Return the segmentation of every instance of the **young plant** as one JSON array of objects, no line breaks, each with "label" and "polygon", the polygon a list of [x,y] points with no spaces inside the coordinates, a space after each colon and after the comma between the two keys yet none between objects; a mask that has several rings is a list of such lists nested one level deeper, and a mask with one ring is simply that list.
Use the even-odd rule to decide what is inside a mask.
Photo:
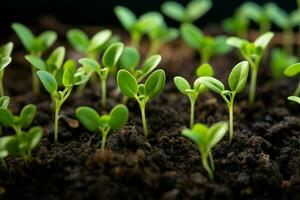
[{"label": "young plant", "polygon": [[195,49],[199,52],[201,60],[200,64],[209,63],[211,58],[211,57],[215,55],[219,55],[227,53],[231,48],[226,42],[227,37],[223,36],[218,36],[214,37],[206,36],[203,34],[199,28],[191,24],[183,24],[180,28],[181,34],[186,43],[191,47]]},{"label": "young plant", "polygon": [[219,122],[214,124],[210,127],[207,127],[206,125],[198,123],[194,125],[192,129],[186,129],[182,130],[182,135],[183,135],[193,141],[197,145],[199,150],[201,154],[202,164],[207,173],[210,180],[213,181],[214,177],[214,172],[215,168],[212,153],[212,149],[215,145],[219,143],[226,133],[228,129],[228,126],[226,122]]},{"label": "young plant", "polygon": [[[58,125],[59,115],[61,107],[63,104],[68,98],[69,97],[74,86],[77,86],[83,84],[87,81],[88,81],[88,77],[82,73],[80,68],[77,69],[76,63],[72,60],[67,60],[63,66],[63,74],[61,78],[61,80],[57,77],[56,77],[52,74],[46,71],[41,70],[37,72],[37,74],[43,85],[48,93],[51,95],[54,106],[55,104],[54,127],[54,140],[56,144],[58,140]],[[61,81],[63,88],[63,90],[59,90],[58,87],[58,83],[60,83]]]},{"label": "young plant", "polygon": [[84,32],[78,29],[72,29],[67,32],[67,38],[70,42],[71,46],[79,52],[84,54],[84,56],[90,58],[94,59],[98,59],[99,54],[101,49],[101,46],[108,42],[111,37],[112,33],[109,29],[104,30],[100,31],[97,33],[90,39],[88,37]]},{"label": "young plant", "polygon": [[10,64],[12,59],[11,58],[11,53],[13,48],[13,44],[14,43],[10,42],[4,45],[0,46],[0,96],[1,98],[4,94],[4,88],[3,83],[5,68]]},{"label": "young plant", "polygon": [[[197,79],[194,83],[193,89],[191,86],[188,82],[187,80],[182,77],[178,76],[177,75],[174,79],[174,82],[178,90],[189,98],[190,102],[190,128],[192,128],[194,124],[194,116],[195,104],[197,100],[199,94],[200,94],[206,91],[207,90],[205,86],[197,81]],[[209,64],[205,64],[201,66],[200,66],[197,71],[197,76],[213,76],[214,73],[212,68]]]},{"label": "young plant", "polygon": [[[31,104],[27,105],[21,110],[20,115],[13,115],[11,111],[6,107],[4,107],[0,108],[0,124],[4,126],[13,128],[15,132],[18,136],[21,136],[23,134],[22,129],[27,129],[31,124],[36,114],[36,106]],[[7,106],[7,98],[6,101],[5,106]]]},{"label": "young plant", "polygon": [[172,19],[181,23],[192,23],[200,18],[208,12],[212,6],[212,1],[210,0],[194,0],[189,2],[186,6],[186,8],[184,7],[180,4],[174,1],[168,1],[162,4],[162,5],[161,9],[164,14]]},{"label": "young plant", "polygon": [[222,82],[212,77],[201,77],[196,80],[197,84],[202,84],[214,92],[215,92],[221,96],[224,101],[225,101],[229,111],[229,118],[230,142],[232,139],[234,134],[233,127],[233,111],[234,101],[236,94],[242,92],[246,84],[248,76],[249,67],[249,63],[247,61],[243,61],[239,63],[232,69],[232,70],[228,78],[228,82],[230,89],[231,90],[226,90]]},{"label": "young plant", "polygon": [[140,107],[142,118],[143,128],[145,137],[149,136],[148,135],[148,131],[145,113],[145,109],[148,102],[148,101],[153,99],[157,97],[162,91],[165,85],[166,78],[165,76],[165,72],[162,70],[157,70],[152,73],[148,78],[145,83],[146,84],[138,84],[138,82],[136,78],[129,72],[126,70],[122,69],[118,72],[117,76],[117,80],[118,86],[123,94],[129,98],[130,98],[134,97],[137,101]]},{"label": "young plant", "polygon": [[251,79],[250,83],[249,100],[250,105],[253,105],[255,99],[256,85],[257,75],[261,61],[268,44],[269,44],[274,35],[272,32],[269,32],[264,34],[257,38],[254,42],[249,42],[248,40],[237,38],[239,37],[232,37],[228,38],[227,43],[232,46],[238,48],[240,52],[244,59],[248,61],[251,67]]},{"label": "young plant", "polygon": [[[43,53],[51,47],[55,41],[57,37],[56,33],[52,31],[46,31],[40,34],[39,36],[35,37],[31,31],[25,26],[19,23],[13,23],[12,26],[13,30],[15,31],[26,50],[30,55],[41,57]],[[37,76],[36,73],[37,70],[33,67],[32,68],[32,84],[33,92],[36,94],[40,93],[39,92],[39,86],[40,84]]]},{"label": "young plant", "polygon": [[[295,63],[297,64],[294,64],[290,66],[285,69],[284,74],[289,77],[293,77],[299,74],[300,74],[300,63]],[[294,93],[293,92],[293,96],[299,97],[300,95],[300,79],[297,87]],[[291,99],[295,99],[294,97]]]},{"label": "young plant", "polygon": [[111,130],[118,130],[122,129],[127,122],[128,120],[128,115],[129,115],[127,107],[124,105],[120,104],[116,106],[115,106],[108,115],[104,115],[100,116],[97,111],[89,107],[83,106],[76,109],[76,115],[82,125],[88,130],[92,132],[96,132],[100,131],[102,135],[102,139],[101,148],[103,151],[105,148],[106,139],[108,134]]},{"label": "young plant", "polygon": [[271,65],[272,76],[275,78],[282,78],[284,75],[284,71],[288,65],[289,66],[292,65],[292,64],[297,62],[298,60],[296,56],[288,54],[287,52],[282,49],[278,48],[274,48],[271,52],[271,60],[270,67]]},{"label": "young plant", "polygon": [[88,58],[83,58],[79,60],[79,63],[83,65],[83,70],[87,72],[87,76],[89,76],[89,72],[93,72],[92,73],[96,72],[101,82],[101,103],[104,108],[106,105],[106,95],[107,97],[106,90],[106,84],[109,73],[116,70],[116,66],[122,53],[124,46],[122,43],[113,43],[104,53],[102,58],[102,62],[103,68],[96,60]]}]

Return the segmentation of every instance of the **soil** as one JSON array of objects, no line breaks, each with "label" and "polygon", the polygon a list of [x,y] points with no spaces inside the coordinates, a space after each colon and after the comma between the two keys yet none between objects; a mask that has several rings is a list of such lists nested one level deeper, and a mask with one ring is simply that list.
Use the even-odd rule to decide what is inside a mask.
[{"label": "soil", "polygon": [[[263,63],[259,74],[256,101],[252,109],[247,105],[247,90],[237,96],[234,111],[234,123],[235,137],[230,144],[227,136],[214,148],[213,153],[216,168],[214,182],[210,182],[201,164],[201,158],[196,145],[181,135],[181,130],[189,123],[189,100],[177,91],[172,81],[173,75],[183,75],[191,81],[195,78],[193,74],[199,60],[196,54],[178,40],[160,49],[164,59],[162,66],[166,71],[168,79],[164,92],[156,99],[149,103],[146,113],[150,130],[149,139],[143,136],[139,107],[135,101],[129,101],[127,105],[130,111],[129,122],[122,130],[110,133],[105,151],[99,150],[102,135],[90,133],[80,126],[74,115],[75,108],[81,105],[89,105],[101,112],[106,112],[100,107],[99,85],[88,86],[80,98],[73,96],[62,106],[62,118],[59,125],[59,144],[53,144],[53,117],[49,98],[46,92],[34,97],[31,92],[31,73],[27,63],[23,60],[24,50],[13,35],[4,40],[14,40],[16,46],[13,55],[14,61],[7,69],[5,82],[8,94],[12,97],[11,109],[17,113],[25,104],[32,103],[37,104],[38,112],[33,125],[41,125],[44,129],[44,136],[41,142],[33,152],[33,160],[26,165],[20,158],[7,158],[9,169],[0,168],[0,199],[46,200],[117,199],[162,199],[166,200],[183,199],[281,199],[300,200],[300,106],[286,100],[296,86],[296,80],[273,80],[270,74],[267,61]],[[199,97],[196,108],[195,121],[210,125],[216,122],[228,119],[226,106],[220,97],[208,92]],[[217,72],[216,76],[225,82],[229,71],[240,60],[235,51],[227,56],[215,57],[212,62]],[[47,20],[47,24],[39,23],[40,28],[50,27],[60,33],[60,45],[67,45],[63,33],[69,28],[55,21]],[[114,81],[111,77],[109,84],[108,111],[122,98],[114,96]],[[12,130],[4,128],[5,135],[13,134]],[[92,34],[96,28],[88,28]]]}]

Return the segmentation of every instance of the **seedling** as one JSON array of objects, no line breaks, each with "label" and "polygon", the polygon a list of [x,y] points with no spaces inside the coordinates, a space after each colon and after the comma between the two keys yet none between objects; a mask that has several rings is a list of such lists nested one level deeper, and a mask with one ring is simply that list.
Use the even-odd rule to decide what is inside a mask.
[{"label": "seedling", "polygon": [[212,6],[212,1],[210,0],[194,0],[189,2],[186,6],[186,8],[184,7],[180,4],[174,1],[168,1],[164,3],[163,4],[161,8],[161,9],[164,14],[172,19],[181,23],[192,23],[200,18],[208,12]]},{"label": "seedling", "polygon": [[[25,26],[19,23],[13,23],[12,26],[13,30],[15,31],[22,43],[25,48],[30,55],[41,57],[43,53],[51,47],[55,41],[57,37],[56,33],[52,31],[46,31],[40,34],[39,36],[35,37],[31,31]],[[32,84],[33,92],[36,94],[40,93],[39,92],[39,86],[40,84],[37,76],[36,73],[37,70],[33,67],[32,68]]]},{"label": "seedling", "polygon": [[10,63],[12,59],[11,58],[11,53],[13,48],[13,44],[14,43],[10,42],[4,45],[0,46],[0,96],[1,98],[4,94],[4,89],[3,82],[5,69]]},{"label": "seedling", "polygon": [[103,151],[105,148],[106,139],[108,134],[111,130],[118,130],[122,129],[127,122],[128,120],[128,115],[129,115],[127,107],[124,105],[120,104],[116,106],[115,106],[108,115],[104,115],[100,116],[97,111],[89,107],[83,106],[76,109],[76,115],[79,120],[84,127],[88,130],[92,132],[95,132],[100,131],[102,135],[102,139],[101,148]]},{"label": "seedling", "polygon": [[132,11],[125,7],[121,6],[117,6],[114,10],[115,14],[126,31],[128,31],[130,35],[131,41],[131,46],[138,48],[143,35],[153,31],[154,28],[161,26],[164,22],[163,16],[160,13],[156,12],[149,12],[144,14],[138,18],[136,16]]},{"label": "seedling", "polygon": [[259,69],[260,63],[268,44],[269,44],[274,35],[272,32],[269,32],[264,34],[257,38],[254,42],[249,42],[248,40],[237,38],[239,37],[230,37],[227,41],[228,44],[237,48],[238,48],[244,59],[248,61],[251,67],[251,79],[250,83],[249,100],[250,105],[253,105],[255,98],[256,86],[257,74]]},{"label": "seedling", "polygon": [[212,153],[212,149],[215,145],[219,143],[226,133],[228,129],[228,124],[225,122],[220,122],[213,124],[210,128],[205,125],[200,123],[195,124],[192,129],[186,129],[182,130],[182,135],[183,135],[193,141],[197,145],[199,150],[201,154],[202,164],[207,173],[210,180],[213,181],[214,177],[214,172],[215,168]]},{"label": "seedling", "polygon": [[[188,82],[187,80],[182,77],[178,76],[177,75],[174,79],[174,82],[178,90],[189,98],[190,102],[190,128],[192,128],[194,124],[194,116],[195,104],[199,94],[200,94],[206,91],[207,90],[205,86],[196,80],[194,83],[194,87],[192,88]],[[213,71],[212,67],[208,64],[204,64],[204,65],[198,68],[197,73],[198,76],[213,76]]]},{"label": "seedling", "polygon": [[90,39],[88,37],[84,32],[78,29],[73,29],[68,31],[67,36],[68,39],[73,48],[77,50],[78,52],[83,53],[86,57],[94,59],[98,59],[98,58],[100,52],[101,46],[108,42],[111,37],[112,33],[109,29],[104,30],[100,31],[97,33]]},{"label": "seedling", "polygon": [[220,95],[226,103],[229,111],[229,118],[230,142],[232,139],[234,134],[233,127],[233,111],[234,101],[236,94],[242,92],[246,84],[248,76],[249,67],[249,63],[247,61],[243,61],[243,62],[238,63],[232,70],[228,78],[228,82],[230,89],[231,90],[226,90],[222,82],[212,77],[201,77],[196,80],[198,83],[196,84],[204,84],[206,87]]},{"label": "seedling", "polygon": [[138,82],[136,78],[129,72],[126,70],[122,69],[118,72],[117,76],[117,80],[118,86],[123,94],[129,98],[130,98],[134,97],[137,101],[140,107],[142,118],[143,128],[145,137],[149,136],[148,135],[147,120],[146,122],[145,109],[147,104],[149,100],[151,100],[157,97],[162,91],[165,85],[165,72],[162,70],[157,70],[152,73],[147,79],[145,83],[146,84],[138,84]]},{"label": "seedling", "polygon": [[122,43],[115,43],[110,46],[104,53],[102,59],[103,69],[101,66],[96,60],[87,58],[80,59],[79,61],[83,66],[83,70],[87,73],[88,77],[91,73],[89,72],[96,72],[101,82],[101,103],[104,108],[106,105],[106,84],[109,73],[117,69],[115,69],[123,50],[124,46]]},{"label": "seedling", "polygon": [[214,37],[206,36],[203,34],[199,28],[191,24],[183,24],[180,29],[182,37],[189,46],[195,49],[199,52],[201,59],[201,64],[208,63],[213,55],[219,55],[227,53],[231,48],[230,46],[226,44],[226,39],[228,39],[224,36],[218,36]]},{"label": "seedling", "polygon": [[271,65],[272,76],[275,78],[282,78],[284,75],[284,71],[286,68],[286,67],[291,65],[297,62],[298,60],[296,56],[288,54],[287,52],[279,48],[273,48],[271,52],[271,62],[270,67]]},{"label": "seedling", "polygon": [[[58,140],[58,125],[59,115],[61,107],[66,100],[67,100],[71,93],[74,86],[77,86],[83,84],[87,81],[88,81],[88,77],[82,73],[80,68],[77,69],[76,63],[72,60],[69,60],[64,63],[63,68],[63,74],[61,80],[57,77],[56,77],[52,74],[46,71],[41,70],[37,72],[37,74],[42,83],[46,90],[51,96],[53,102],[55,106],[54,125],[54,140],[56,144]],[[58,83],[60,83],[61,81],[63,88],[63,90],[58,90]]]},{"label": "seedling", "polygon": [[[286,70],[284,72],[285,75],[289,77],[292,77],[297,75],[300,74],[300,63],[295,63],[297,64],[294,64],[286,68]],[[298,97],[300,94],[300,79],[297,87],[294,93],[293,92],[293,96],[294,96]],[[291,98],[294,99],[296,98]]]}]

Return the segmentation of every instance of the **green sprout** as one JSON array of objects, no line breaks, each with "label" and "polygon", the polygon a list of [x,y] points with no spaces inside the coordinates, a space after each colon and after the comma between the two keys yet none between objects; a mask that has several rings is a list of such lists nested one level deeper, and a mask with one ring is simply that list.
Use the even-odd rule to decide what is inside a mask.
[{"label": "green sprout", "polygon": [[[54,106],[55,104],[54,127],[54,140],[56,144],[58,140],[58,125],[59,115],[61,107],[66,100],[67,100],[71,93],[74,86],[77,86],[83,84],[87,81],[88,81],[88,77],[82,73],[80,68],[77,69],[76,63],[72,60],[69,60],[64,63],[63,68],[63,72],[62,77],[56,77],[52,74],[46,71],[41,70],[37,72],[37,74],[47,92],[51,95]],[[58,90],[58,83],[59,83],[61,82],[63,86],[63,90]]]},{"label": "green sprout", "polygon": [[210,0],[194,0],[189,2],[186,6],[186,8],[184,7],[180,4],[174,1],[168,1],[164,3],[163,4],[161,8],[161,9],[164,14],[172,19],[181,23],[192,23],[200,18],[208,12],[212,6],[212,1]]},{"label": "green sprout", "polygon": [[108,29],[100,31],[97,33],[90,39],[88,37],[84,32],[78,29],[72,29],[67,32],[67,38],[74,49],[75,49],[79,52],[84,54],[85,56],[86,57],[94,59],[98,59],[99,51],[101,50],[101,46],[108,42],[112,35],[112,32]]},{"label": "green sprout", "polygon": [[250,83],[249,100],[250,105],[253,105],[255,98],[256,87],[257,75],[261,61],[268,44],[269,44],[274,35],[272,32],[269,32],[264,34],[257,38],[254,42],[250,42],[244,39],[241,39],[237,37],[232,37],[228,38],[227,43],[232,46],[238,48],[244,59],[248,61],[251,67],[251,79]]},{"label": "green sprout", "polygon": [[197,145],[199,150],[201,154],[202,164],[207,173],[210,180],[213,181],[214,177],[214,172],[215,168],[212,153],[212,149],[215,145],[219,143],[226,133],[228,129],[228,126],[226,122],[220,122],[213,124],[210,128],[205,125],[200,123],[195,124],[192,129],[186,129],[182,130],[182,135],[183,135],[193,141]]},{"label": "green sprout", "polygon": [[103,151],[105,148],[106,139],[108,134],[111,130],[118,130],[122,129],[127,122],[128,120],[128,115],[129,115],[127,107],[124,105],[120,104],[116,106],[115,106],[108,115],[104,115],[100,116],[97,111],[89,107],[83,106],[76,109],[76,115],[82,125],[88,130],[92,132],[100,131],[102,135],[102,139],[101,148]]},{"label": "green sprout", "polygon": [[206,36],[202,33],[200,29],[194,25],[190,24],[183,24],[180,29],[182,37],[189,46],[195,49],[199,52],[201,60],[200,64],[208,63],[213,55],[219,55],[227,53],[231,48],[226,42],[227,37],[223,36],[215,36],[217,37]]},{"label": "green sprout", "polygon": [[234,101],[236,94],[242,92],[247,82],[249,68],[249,64],[247,61],[243,61],[239,63],[232,69],[232,70],[228,78],[228,82],[230,89],[231,90],[226,90],[225,87],[222,82],[212,77],[208,77],[208,76],[201,77],[196,80],[197,84],[203,84],[208,88],[214,92],[220,95],[226,103],[227,106],[229,111],[229,126],[230,142],[233,138],[234,133],[233,128],[233,111]]},{"label": "green sprout", "polygon": [[148,135],[147,120],[146,122],[145,109],[147,104],[149,100],[151,100],[155,98],[161,93],[164,88],[166,79],[164,70],[157,70],[152,73],[147,79],[145,83],[146,84],[138,84],[138,82],[136,78],[129,72],[126,70],[122,69],[118,72],[117,76],[117,80],[118,86],[123,94],[129,98],[130,98],[134,97],[137,101],[140,107],[142,117],[143,129],[145,137],[149,136]]},{"label": "green sprout", "polygon": [[278,48],[274,48],[271,52],[271,62],[270,64],[272,75],[275,78],[280,78],[284,76],[284,71],[288,65],[289,66],[292,65],[292,64],[297,62],[298,60],[296,56],[288,54],[287,52],[282,49]]},{"label": "green sprout", "polygon": [[[14,129],[15,133],[19,136],[20,136],[24,133],[22,133],[22,129],[27,129],[31,124],[36,114],[36,106],[31,104],[27,105],[21,110],[20,115],[13,115],[11,111],[6,107],[1,107],[0,110],[0,124],[6,127],[10,127]],[[8,102],[7,101],[9,99],[6,99],[6,103],[5,102],[6,106]]]},{"label": "green sprout", "polygon": [[106,98],[107,94],[106,90],[106,84],[109,73],[115,70],[117,64],[122,53],[124,46],[122,43],[115,43],[111,45],[110,45],[108,49],[104,52],[102,59],[103,68],[96,60],[88,58],[83,58],[79,60],[79,63],[83,65],[83,70],[87,73],[87,77],[91,75],[90,71],[91,72],[93,73],[96,72],[101,82],[101,103],[104,108],[106,105]]},{"label": "green sprout", "polygon": [[[300,74],[300,63],[295,63],[297,64],[294,64],[290,66],[285,69],[284,74],[289,77],[293,77],[299,74]],[[293,96],[299,97],[300,93],[300,80],[298,84],[298,85],[294,93],[293,92]],[[291,99],[295,99],[294,97]]]},{"label": "green sprout", "polygon": [[10,64],[12,60],[11,57],[11,53],[13,48],[13,44],[14,43],[10,42],[4,45],[0,46],[0,96],[1,98],[4,94],[4,88],[3,83],[5,68]]},{"label": "green sprout", "polygon": [[[190,128],[192,128],[194,124],[194,116],[195,104],[199,95],[200,94],[206,91],[207,89],[204,85],[200,83],[196,80],[194,83],[193,88],[191,86],[188,82],[187,80],[182,77],[178,76],[177,75],[174,79],[174,82],[178,90],[189,98],[190,102]],[[197,76],[213,76],[214,72],[212,67],[208,64],[204,64],[198,68],[197,72]]]},{"label": "green sprout", "polygon": [[[39,36],[35,37],[31,31],[25,26],[19,23],[13,23],[12,26],[13,29],[16,33],[21,41],[27,52],[31,55],[41,57],[43,53],[51,47],[55,41],[57,37],[56,33],[52,31],[46,31],[40,34]],[[32,68],[32,83],[33,93],[38,94],[40,89],[40,84],[37,76],[36,73],[37,70],[33,67]]]}]

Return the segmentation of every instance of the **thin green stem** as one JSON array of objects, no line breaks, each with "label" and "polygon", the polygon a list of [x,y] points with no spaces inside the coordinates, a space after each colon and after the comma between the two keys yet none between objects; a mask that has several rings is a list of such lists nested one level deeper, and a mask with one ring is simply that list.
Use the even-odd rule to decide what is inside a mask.
[{"label": "thin green stem", "polygon": [[32,66],[31,65],[32,77],[32,90],[34,94],[39,94],[40,90],[40,84],[39,79],[36,72],[37,72],[36,68]]},{"label": "thin green stem", "polygon": [[201,154],[202,158],[202,164],[204,168],[208,174],[208,176],[211,182],[212,180],[213,182],[213,172],[209,165],[208,160],[208,155],[206,153],[202,152]]},{"label": "thin green stem", "polygon": [[216,170],[215,169],[214,161],[213,158],[212,153],[213,152],[209,151],[208,156],[210,164],[212,171]]},{"label": "thin green stem", "polygon": [[257,73],[258,71],[257,66],[253,67],[252,66],[251,78],[250,83],[249,98],[249,104],[252,106],[254,102],[255,98],[256,86],[257,77]]},{"label": "thin green stem", "polygon": [[300,80],[298,84],[298,85],[294,93],[293,92],[293,96],[300,96]]},{"label": "thin green stem", "polygon": [[106,140],[108,133],[110,130],[109,128],[105,130],[103,130],[102,135],[101,150],[104,150],[105,148]]},{"label": "thin green stem", "polygon": [[284,46],[284,50],[290,55],[292,55],[293,51],[293,32],[291,28],[289,28],[285,30],[283,36]]},{"label": "thin green stem", "polygon": [[206,51],[205,49],[200,51],[199,50],[201,62],[199,63],[202,64],[209,63],[210,57],[211,59],[211,55],[210,51]]},{"label": "thin green stem", "polygon": [[139,102],[139,104],[140,106],[142,119],[143,127],[144,134],[146,138],[148,137],[148,133],[147,122],[145,112],[145,104],[147,104],[143,101],[144,102]]},{"label": "thin green stem", "polygon": [[152,41],[150,41],[150,47],[148,52],[146,58],[151,56],[158,52],[160,46],[160,42],[156,40]]},{"label": "thin green stem", "polygon": [[107,96],[106,91],[106,78],[102,77],[104,78],[101,78],[101,103],[103,108],[107,107],[106,106],[106,94]]},{"label": "thin green stem", "polygon": [[195,99],[191,97],[189,97],[190,101],[190,126],[191,130],[194,124],[194,119],[195,105]]},{"label": "thin green stem", "polygon": [[54,123],[54,142],[57,143],[58,141],[58,128],[59,114],[61,106],[62,105],[58,102],[56,102],[55,108]]},{"label": "thin green stem", "polygon": [[134,31],[130,33],[131,37],[131,44],[130,46],[134,47],[138,49],[138,48],[140,44],[141,38],[141,34],[137,32]]},{"label": "thin green stem", "polygon": [[229,113],[229,131],[230,141],[232,141],[234,133],[233,126],[233,102],[228,105]]},{"label": "thin green stem", "polygon": [[22,135],[22,131],[20,126],[13,126],[13,128],[18,136],[21,136]]},{"label": "thin green stem", "polygon": [[1,72],[0,70],[0,97],[4,96],[4,88],[3,83],[4,79],[3,81],[4,77],[4,68]]}]

